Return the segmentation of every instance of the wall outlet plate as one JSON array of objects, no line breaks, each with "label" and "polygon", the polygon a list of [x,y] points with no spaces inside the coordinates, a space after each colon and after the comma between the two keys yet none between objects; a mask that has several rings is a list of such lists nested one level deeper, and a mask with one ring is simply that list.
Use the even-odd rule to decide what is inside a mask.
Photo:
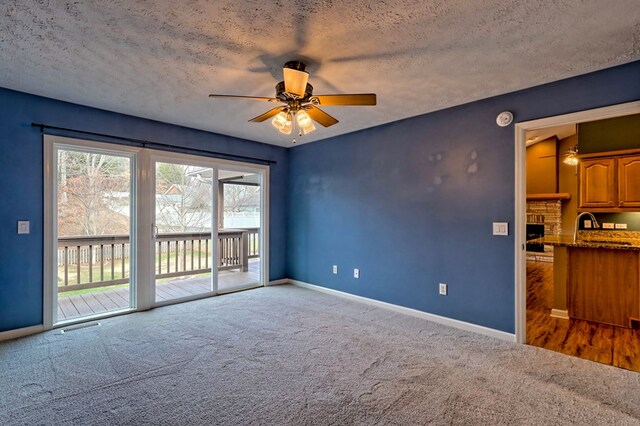
[{"label": "wall outlet plate", "polygon": [[333,266],[332,270],[333,274],[337,274],[338,272],[338,267],[337,265],[333,265]]},{"label": "wall outlet plate", "polygon": [[356,279],[360,277],[360,270],[358,268],[354,268],[354,278],[356,278]]},{"label": "wall outlet plate", "polygon": [[440,295],[444,295],[446,296],[448,292],[448,288],[447,284],[443,283],[439,283],[439,293]]},{"label": "wall outlet plate", "polygon": [[615,224],[613,223],[603,223],[603,229],[615,229]]},{"label": "wall outlet plate", "polygon": [[584,223],[584,228],[587,229],[591,229],[592,227],[592,221],[590,220],[584,220],[583,225]]},{"label": "wall outlet plate", "polygon": [[615,229],[627,229],[627,224],[623,223],[616,223],[615,225]]},{"label": "wall outlet plate", "polygon": [[508,222],[493,222],[493,235],[503,236],[507,236],[509,235],[508,230]]},{"label": "wall outlet plate", "polygon": [[17,233],[20,234],[29,234],[30,232],[30,223],[31,222],[22,220],[17,222]]}]

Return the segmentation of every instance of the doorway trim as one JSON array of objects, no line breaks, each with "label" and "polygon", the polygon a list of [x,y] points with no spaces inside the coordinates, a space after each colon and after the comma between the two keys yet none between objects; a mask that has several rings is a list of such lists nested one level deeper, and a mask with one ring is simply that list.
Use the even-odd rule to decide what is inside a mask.
[{"label": "doorway trim", "polygon": [[528,121],[515,124],[515,216],[514,220],[515,238],[514,246],[515,258],[515,319],[516,341],[520,343],[526,343],[526,250],[525,246],[526,238],[526,132],[538,129],[569,124],[577,124],[592,121],[618,117],[640,113],[640,100],[621,104]]}]

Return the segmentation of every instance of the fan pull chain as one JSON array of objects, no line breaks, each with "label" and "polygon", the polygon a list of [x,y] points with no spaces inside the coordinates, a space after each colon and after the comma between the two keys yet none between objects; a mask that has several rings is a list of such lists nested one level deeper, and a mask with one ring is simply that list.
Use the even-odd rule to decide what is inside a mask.
[{"label": "fan pull chain", "polygon": [[[292,118],[293,132],[291,132],[295,135],[298,131],[298,137],[302,136],[301,128],[300,130],[297,120],[297,113],[293,111]],[[296,140],[295,136],[294,136],[292,140],[292,144],[296,144]]]}]

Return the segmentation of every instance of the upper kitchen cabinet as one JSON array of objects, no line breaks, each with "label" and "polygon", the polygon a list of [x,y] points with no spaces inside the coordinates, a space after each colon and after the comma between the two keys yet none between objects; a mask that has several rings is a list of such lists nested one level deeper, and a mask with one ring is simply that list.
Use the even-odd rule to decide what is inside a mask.
[{"label": "upper kitchen cabinet", "polygon": [[580,163],[579,184],[579,210],[601,212],[617,212],[640,211],[640,154],[635,155],[603,157],[604,158],[583,158]]},{"label": "upper kitchen cabinet", "polygon": [[634,156],[622,157],[618,159],[618,205],[622,208],[631,208],[640,210],[640,155],[636,155]]},{"label": "upper kitchen cabinet", "polygon": [[612,158],[599,158],[595,159],[586,159],[580,162],[580,167],[579,182],[580,188],[579,207],[584,209],[607,208],[612,208],[616,207],[615,186],[615,160]]}]

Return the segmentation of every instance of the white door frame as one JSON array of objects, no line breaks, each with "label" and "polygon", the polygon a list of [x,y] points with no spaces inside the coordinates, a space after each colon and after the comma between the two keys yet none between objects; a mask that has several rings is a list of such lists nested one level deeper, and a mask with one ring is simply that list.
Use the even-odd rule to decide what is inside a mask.
[{"label": "white door frame", "polygon": [[181,298],[177,298],[165,301],[156,301],[155,256],[155,240],[151,237],[149,251],[152,262],[150,264],[151,293],[150,306],[155,307],[207,297],[217,294],[218,272],[216,258],[218,254],[215,250],[215,242],[218,236],[217,218],[218,208],[218,186],[214,183],[217,182],[218,171],[217,164],[209,158],[183,154],[177,154],[160,151],[150,151],[150,171],[151,205],[148,211],[149,220],[152,226],[157,223],[156,212],[156,165],[159,163],[165,163],[201,167],[213,170],[211,195],[212,199],[210,228],[211,226],[211,246],[210,257],[212,287],[210,291],[187,297]]},{"label": "white door frame", "polygon": [[[185,162],[212,168],[216,177],[218,169],[227,168],[238,171],[255,173],[261,176],[261,199],[260,246],[261,272],[259,286],[269,285],[269,197],[270,169],[268,165],[252,164],[229,160],[149,149],[61,136],[45,134],[43,138],[44,150],[44,206],[43,295],[43,325],[45,330],[58,326],[87,321],[89,317],[53,324],[54,313],[57,308],[57,296],[53,291],[53,278],[56,271],[57,240],[53,237],[57,236],[57,203],[54,188],[57,181],[57,165],[54,156],[55,149],[62,147],[73,149],[88,149],[129,156],[137,176],[132,181],[132,234],[131,251],[137,254],[137,262],[130,274],[132,282],[131,287],[132,309],[102,314],[94,317],[103,318],[118,315],[136,310],[141,311],[157,306],[212,296],[216,292],[206,293],[186,299],[177,299],[164,303],[155,303],[155,282],[152,233],[151,225],[155,207],[155,172],[151,166],[157,161],[176,163]],[[217,237],[217,185],[213,185],[214,208],[212,214],[212,223]],[[217,262],[213,261],[212,273],[217,281]]]},{"label": "white door frame", "polygon": [[515,124],[515,216],[514,220],[515,238],[515,302],[516,340],[520,343],[526,343],[526,250],[525,246],[526,240],[526,133],[532,130],[569,124],[574,124],[623,116],[640,113],[640,101],[626,103],[567,114],[528,121]]},{"label": "white door frame", "polygon": [[[129,272],[130,280],[130,308],[105,313],[93,316],[54,322],[54,317],[57,310],[57,295],[53,290],[54,284],[53,279],[57,274],[57,209],[57,160],[55,153],[60,149],[66,149],[101,153],[130,158],[130,169],[139,174],[139,168],[136,163],[140,148],[45,134],[43,138],[44,154],[43,229],[44,233],[43,266],[43,325],[45,329],[82,322],[95,318],[102,318],[130,312],[136,309],[137,303],[137,287],[139,266],[135,260]],[[132,176],[131,180],[130,231],[130,253],[136,253],[139,236],[135,233],[139,206],[137,201],[138,179]]]}]

